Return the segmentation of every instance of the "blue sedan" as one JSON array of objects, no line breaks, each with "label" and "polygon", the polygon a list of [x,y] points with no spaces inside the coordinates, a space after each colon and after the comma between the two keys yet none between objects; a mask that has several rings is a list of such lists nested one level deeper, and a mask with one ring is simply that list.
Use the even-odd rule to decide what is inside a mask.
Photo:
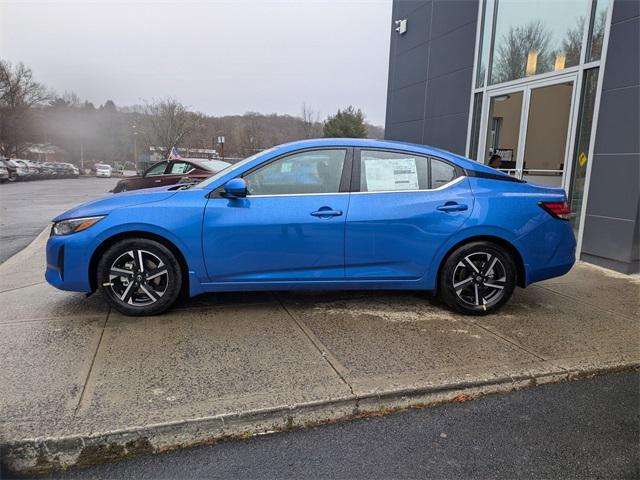
[{"label": "blue sedan", "polygon": [[567,273],[575,261],[575,242],[564,190],[530,184],[448,152],[423,146],[396,142],[358,139],[321,139],[289,143],[258,153],[193,186],[180,185],[122,193],[83,204],[55,218],[47,246],[47,281],[59,289],[89,293],[99,290],[113,307],[126,315],[153,315],[167,310],[183,292],[193,296],[206,292],[310,289],[400,289],[436,292],[449,307],[464,314],[480,315],[495,311],[509,300],[515,288]]}]

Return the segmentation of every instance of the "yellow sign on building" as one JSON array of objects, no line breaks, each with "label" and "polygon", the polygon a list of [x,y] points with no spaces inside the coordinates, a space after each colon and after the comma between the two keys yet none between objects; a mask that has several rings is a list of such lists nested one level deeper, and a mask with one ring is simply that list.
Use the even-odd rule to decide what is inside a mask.
[{"label": "yellow sign on building", "polygon": [[583,152],[582,151],[579,155],[578,160],[580,167],[584,167],[586,165],[587,161],[587,155]]}]

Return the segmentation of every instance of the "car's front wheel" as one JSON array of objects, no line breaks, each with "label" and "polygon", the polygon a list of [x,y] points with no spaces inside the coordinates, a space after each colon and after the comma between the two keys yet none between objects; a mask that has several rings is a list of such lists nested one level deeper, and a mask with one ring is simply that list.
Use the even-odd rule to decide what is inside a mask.
[{"label": "car's front wheel", "polygon": [[141,238],[142,239],[126,239],[118,242],[108,248],[99,261],[97,271],[97,284],[109,303],[121,313],[132,316],[153,315],[161,313],[170,308],[179,296],[182,288],[182,271],[176,256],[165,245],[153,240]]},{"label": "car's front wheel", "polygon": [[483,315],[496,311],[509,300],[516,286],[516,269],[514,261],[510,253],[502,247],[492,242],[479,241],[469,243],[459,247],[448,256],[440,272],[439,281],[439,293],[442,300],[451,308],[461,313],[469,315]]}]

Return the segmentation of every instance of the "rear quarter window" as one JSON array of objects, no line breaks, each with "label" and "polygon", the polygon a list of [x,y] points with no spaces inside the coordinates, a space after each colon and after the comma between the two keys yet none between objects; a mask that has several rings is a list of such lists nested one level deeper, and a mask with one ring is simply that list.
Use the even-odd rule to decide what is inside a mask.
[{"label": "rear quarter window", "polygon": [[438,188],[454,180],[458,175],[456,169],[453,165],[437,159],[431,158],[431,182],[430,188],[433,189]]}]

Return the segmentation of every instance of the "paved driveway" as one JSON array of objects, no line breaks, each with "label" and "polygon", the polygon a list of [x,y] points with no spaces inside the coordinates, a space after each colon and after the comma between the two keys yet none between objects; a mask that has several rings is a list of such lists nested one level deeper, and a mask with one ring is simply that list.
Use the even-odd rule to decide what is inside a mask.
[{"label": "paved driveway", "polygon": [[118,178],[106,178],[82,177],[74,179],[43,180],[24,182],[8,183],[0,185],[0,263],[5,261],[30,243],[47,225],[53,217],[79,204],[108,194],[117,182]]}]

